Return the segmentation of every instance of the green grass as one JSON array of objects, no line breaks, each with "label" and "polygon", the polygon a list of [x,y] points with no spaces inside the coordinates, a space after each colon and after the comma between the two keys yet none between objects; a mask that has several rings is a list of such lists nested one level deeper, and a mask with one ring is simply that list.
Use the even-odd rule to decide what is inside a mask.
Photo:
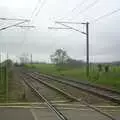
[{"label": "green grass", "polygon": [[29,68],[34,68],[40,70],[41,72],[48,73],[52,73],[57,72],[56,66],[52,64],[34,64],[31,66],[30,64],[26,64],[28,65],[24,65]]},{"label": "green grass", "polygon": [[[107,73],[104,72],[104,71],[99,74],[96,66],[93,67],[93,65],[90,69],[90,77],[88,78],[86,77],[86,73],[85,69],[86,71],[85,67],[79,68],[74,68],[64,69],[60,71],[58,71],[58,67],[57,67],[53,64],[36,64],[32,65],[33,68],[37,69],[41,72],[45,73],[58,75],[62,75],[74,78],[81,80],[89,80],[91,82],[105,86],[109,88],[111,88],[115,89],[120,90],[120,66],[118,67],[110,66],[110,71]],[[31,64],[30,66],[29,64],[27,65],[26,66],[26,67],[31,68]]]},{"label": "green grass", "polygon": [[6,97],[6,92],[7,88],[6,90],[7,86],[6,87],[7,83],[6,85],[7,82],[6,80],[6,76],[5,72],[6,74],[5,70],[6,71],[5,67],[1,67],[3,68],[0,68],[0,101],[4,101]]}]

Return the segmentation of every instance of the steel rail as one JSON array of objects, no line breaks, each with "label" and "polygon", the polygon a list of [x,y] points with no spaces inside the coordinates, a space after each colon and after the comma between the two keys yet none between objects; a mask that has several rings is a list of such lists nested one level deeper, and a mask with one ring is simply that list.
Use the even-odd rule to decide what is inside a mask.
[{"label": "steel rail", "polygon": [[48,83],[44,81],[43,81],[36,77],[31,74],[27,73],[25,74],[28,75],[37,81],[41,83],[54,90],[55,90],[61,94],[62,94],[66,97],[73,101],[80,101],[80,100],[68,93],[56,87],[55,86]]},{"label": "steel rail", "polygon": [[117,91],[113,89],[102,87],[104,86],[100,86],[93,83],[84,82],[82,81],[78,81],[77,79],[73,79],[68,77],[59,76],[55,75],[50,75],[53,77],[57,77],[55,78],[61,79],[66,81],[73,82],[79,84],[87,85],[92,87],[100,89],[111,92],[111,93],[120,94],[120,91]]},{"label": "steel rail", "polygon": [[50,110],[54,112],[60,120],[68,120],[68,118],[67,117],[62,114],[64,113],[62,113],[54,106],[50,103],[51,102],[47,100],[38,90],[33,87],[34,86],[30,84],[25,78],[24,76],[24,79],[22,75],[22,79],[23,78],[25,83],[34,91],[37,95],[45,101]]},{"label": "steel rail", "polygon": [[[109,114],[103,111],[98,108],[94,107],[96,106],[91,105],[84,101],[84,104],[88,107],[98,112],[112,120],[116,120],[116,118],[115,118]],[[48,77],[47,77],[47,79],[53,79]],[[52,80],[57,80],[55,78]],[[41,75],[42,74],[37,73],[40,75]],[[46,77],[45,75],[44,77]],[[81,102],[80,100],[79,102]],[[34,74],[35,74],[35,73],[34,72]],[[40,77],[41,77],[42,76],[40,76]],[[63,83],[64,83],[64,82],[63,81]],[[68,83],[68,85],[69,85],[69,84]]]},{"label": "steel rail", "polygon": [[[104,98],[113,102],[119,103],[120,105],[120,99],[110,95],[110,97],[108,94],[104,94],[99,92],[99,94],[97,91],[90,89],[92,90],[84,88],[84,87],[88,87],[86,86],[90,87],[90,85],[86,84],[80,84],[84,86],[81,86],[75,83],[69,81],[69,82],[64,80],[58,79],[60,78],[55,78],[55,77],[43,74],[40,74],[35,72],[35,74],[37,74],[43,76],[45,78],[46,78],[57,81],[63,84],[69,85],[78,89],[80,89],[89,93],[96,95],[96,96]],[[94,86],[93,88],[95,88]],[[91,87],[92,89],[92,86]],[[97,86],[96,87],[97,89]]]}]

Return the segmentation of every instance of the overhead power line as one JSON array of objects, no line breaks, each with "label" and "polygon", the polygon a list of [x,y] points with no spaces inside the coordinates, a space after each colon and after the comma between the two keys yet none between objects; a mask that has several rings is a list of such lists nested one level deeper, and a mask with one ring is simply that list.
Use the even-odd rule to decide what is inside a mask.
[{"label": "overhead power line", "polygon": [[68,28],[56,27],[48,27],[48,29],[70,29],[72,28]]},{"label": "overhead power line", "polygon": [[20,22],[10,25],[6,27],[0,28],[0,31],[4,30],[8,28],[9,28],[22,24],[26,22],[27,21],[24,21]]},{"label": "overhead power line", "polygon": [[18,25],[15,27],[27,28],[37,28],[34,26],[28,26]]},{"label": "overhead power line", "polygon": [[84,0],[78,4],[76,4],[76,6],[66,13],[65,16],[60,18],[59,20],[61,20],[65,18],[67,14],[68,15],[70,13],[75,11],[79,6],[80,9],[82,5],[83,6],[85,2],[89,1],[88,0]]},{"label": "overhead power line", "polygon": [[25,21],[29,22],[31,20],[26,19],[14,18],[0,18],[0,20],[10,20],[21,21]]},{"label": "overhead power line", "polygon": [[86,23],[76,22],[64,21],[55,21],[55,23],[61,23],[74,24],[84,24]]},{"label": "overhead power line", "polygon": [[43,0],[38,0],[36,5],[34,9],[33,10],[31,17],[31,20],[33,16],[36,12],[38,8],[38,6],[41,2]]},{"label": "overhead power line", "polygon": [[88,1],[89,0],[83,0],[83,1],[75,6],[71,11],[72,12],[74,12],[79,6],[79,8],[84,5],[84,3]]},{"label": "overhead power line", "polygon": [[117,9],[113,11],[103,15],[99,17],[94,20],[93,21],[97,22],[102,19],[110,16],[120,11],[120,7],[119,9]]},{"label": "overhead power line", "polygon": [[65,27],[76,31],[81,33],[86,34],[86,33],[79,30],[75,28],[65,24],[62,22],[54,22],[61,25]]},{"label": "overhead power line", "polygon": [[95,0],[94,2],[88,5],[85,9],[80,11],[79,13],[81,13],[85,12],[89,9],[95,6],[99,1],[100,0]]},{"label": "overhead power line", "polygon": [[35,15],[35,16],[39,16],[38,15],[42,7],[46,4],[46,0],[44,0],[40,6],[38,10]]},{"label": "overhead power line", "polygon": [[[79,11],[79,14],[81,14],[85,12],[89,9],[95,6],[99,1],[100,0],[96,0],[91,3],[87,5],[89,6],[86,6],[83,10]],[[82,1],[80,5],[81,5],[81,6],[85,4],[88,0],[83,0],[85,1]],[[76,7],[72,9],[72,13],[76,8],[77,10],[77,4]],[[66,18],[64,17],[59,20]],[[78,14],[78,16],[79,16],[79,15]],[[72,16],[72,18],[73,18],[73,17]]]}]

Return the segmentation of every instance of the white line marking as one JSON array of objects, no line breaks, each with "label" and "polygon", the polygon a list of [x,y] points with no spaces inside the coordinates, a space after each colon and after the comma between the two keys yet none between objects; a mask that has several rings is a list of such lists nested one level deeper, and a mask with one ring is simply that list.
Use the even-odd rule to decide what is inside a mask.
[{"label": "white line marking", "polygon": [[[0,106],[2,108],[18,108],[29,109],[48,109],[48,107],[40,107],[26,106]],[[73,110],[86,111],[94,111],[94,110],[86,108],[87,109],[81,108],[83,109],[79,108],[77,108],[67,107],[69,108],[65,107],[57,107],[61,110]],[[105,111],[109,111],[113,112],[116,111],[120,111],[120,110],[102,110]],[[33,111],[34,110],[32,110],[32,111]]]},{"label": "white line marking", "polygon": [[[18,102],[20,103],[16,102],[18,103],[0,103],[0,105],[13,104],[13,105],[16,104],[45,104],[45,102]],[[70,101],[68,101],[49,101],[52,103],[66,103]]]},{"label": "white line marking", "polygon": [[[35,103],[35,105],[39,104],[37,105],[45,104],[47,103],[41,102],[27,102],[25,103],[0,103],[0,105],[24,105],[24,104],[28,105],[26,104],[30,105],[34,105]],[[53,104],[56,105],[66,105],[79,106],[85,106],[87,105],[76,103],[71,103],[73,104],[67,103],[62,103],[62,101],[60,102],[59,100],[57,104],[56,102],[58,101],[53,101]],[[104,105],[106,106],[99,105],[94,106],[97,107],[120,107],[120,106]]]},{"label": "white line marking", "polygon": [[[29,104],[23,103],[25,104],[21,103],[17,103],[19,104],[13,103],[3,103],[1,104],[0,102],[0,107],[13,107],[11,106],[15,107],[14,106],[18,107],[22,107],[20,106],[25,107],[35,105],[44,105],[47,103],[27,103]],[[57,104],[53,103],[53,105],[60,106],[66,106],[79,107],[77,108],[82,107],[88,107],[86,105],[78,104],[58,104],[60,103]],[[93,107],[102,108],[120,108],[120,106],[106,106],[108,105],[104,106],[100,106],[97,105]]]},{"label": "white line marking", "polygon": [[33,109],[30,109],[30,111],[32,114],[34,118],[34,120],[38,120],[38,119]]}]

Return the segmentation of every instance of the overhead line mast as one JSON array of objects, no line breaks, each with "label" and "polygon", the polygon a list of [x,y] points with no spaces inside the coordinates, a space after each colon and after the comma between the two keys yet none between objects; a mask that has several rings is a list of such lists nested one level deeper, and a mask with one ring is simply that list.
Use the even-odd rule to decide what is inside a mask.
[{"label": "overhead line mast", "polygon": [[[86,76],[89,77],[89,22],[84,23],[74,22],[68,22],[56,21],[55,23],[59,24],[65,27],[66,28],[49,27],[47,28],[50,29],[71,29],[75,31],[79,32],[85,35],[86,35]],[[75,28],[65,24],[81,24],[86,25],[86,32],[81,31]]]}]

